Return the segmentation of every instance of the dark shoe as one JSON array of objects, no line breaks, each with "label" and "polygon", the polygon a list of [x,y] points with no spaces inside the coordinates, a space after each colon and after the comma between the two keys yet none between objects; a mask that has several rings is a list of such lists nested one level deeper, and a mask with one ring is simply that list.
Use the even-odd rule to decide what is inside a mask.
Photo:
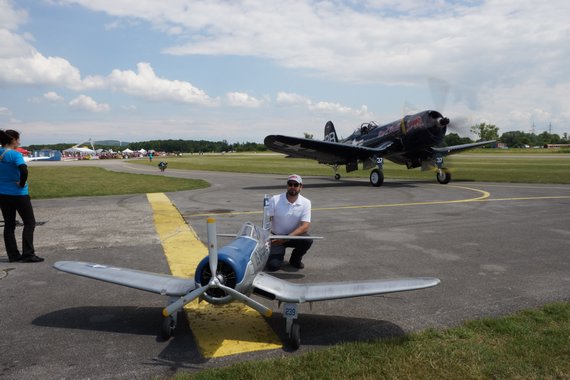
[{"label": "dark shoe", "polygon": [[281,266],[281,261],[277,259],[271,259],[273,260],[269,260],[267,264],[267,270],[270,271],[277,271]]},{"label": "dark shoe", "polygon": [[302,261],[298,261],[290,260],[289,262],[291,266],[292,266],[298,269],[303,269],[305,267]]},{"label": "dark shoe", "polygon": [[18,256],[9,258],[9,262],[11,263],[12,262],[18,262],[22,260],[22,255],[20,255]]},{"label": "dark shoe", "polygon": [[35,255],[32,256],[22,257],[21,262],[28,263],[32,263],[43,262],[44,260],[44,259]]}]

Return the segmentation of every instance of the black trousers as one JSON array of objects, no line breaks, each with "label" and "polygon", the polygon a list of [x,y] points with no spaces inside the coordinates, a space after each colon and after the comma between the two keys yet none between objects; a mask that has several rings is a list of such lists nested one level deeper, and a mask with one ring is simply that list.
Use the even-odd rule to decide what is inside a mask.
[{"label": "black trousers", "polygon": [[[283,263],[286,248],[294,248],[291,254],[290,260],[294,262],[300,262],[302,258],[306,253],[312,245],[313,241],[308,239],[306,240],[287,240],[284,244],[280,245],[272,245],[270,251],[268,262],[272,261],[276,264],[276,259],[279,263]],[[309,236],[307,234],[303,236]]]},{"label": "black trousers", "polygon": [[20,215],[24,225],[22,235],[22,252],[23,256],[28,257],[35,255],[34,242],[34,233],[36,222],[31,202],[29,195],[16,196],[0,194],[0,206],[4,220],[4,229],[3,234],[5,246],[9,259],[17,259],[20,255],[15,237],[16,219],[16,212]]}]

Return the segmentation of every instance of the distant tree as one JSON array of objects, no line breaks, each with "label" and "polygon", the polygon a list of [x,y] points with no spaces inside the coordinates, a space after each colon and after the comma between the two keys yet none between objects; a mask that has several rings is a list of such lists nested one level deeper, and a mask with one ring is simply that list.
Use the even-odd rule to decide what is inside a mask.
[{"label": "distant tree", "polygon": [[448,146],[458,145],[471,143],[474,141],[468,137],[461,137],[456,133],[450,133],[445,136],[444,141],[445,145]]},{"label": "distant tree", "polygon": [[304,137],[307,139],[313,139],[314,135],[307,132],[304,132]]},{"label": "distant tree", "polygon": [[497,140],[499,139],[498,131],[499,133],[499,128],[494,125],[487,124],[482,122],[481,124],[470,127],[471,132],[475,134],[479,137],[478,141]]}]

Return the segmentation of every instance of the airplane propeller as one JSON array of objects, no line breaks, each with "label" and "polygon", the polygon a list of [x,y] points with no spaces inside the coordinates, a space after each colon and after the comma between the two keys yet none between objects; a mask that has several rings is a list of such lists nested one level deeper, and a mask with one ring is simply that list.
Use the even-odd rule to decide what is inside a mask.
[{"label": "airplane propeller", "polygon": [[472,118],[463,116],[449,116],[444,114],[449,96],[451,88],[450,84],[446,81],[440,78],[430,77],[428,80],[428,85],[434,106],[436,110],[449,117],[450,121],[447,125],[447,130],[453,132],[463,137],[468,137],[470,134],[470,128],[472,124]]},{"label": "airplane propeller", "polygon": [[261,314],[267,317],[272,316],[272,310],[268,308],[264,305],[241,293],[232,288],[221,283],[217,275],[218,257],[216,231],[216,223],[215,218],[208,218],[207,223],[207,228],[209,268],[212,275],[208,284],[195,289],[184,296],[180,298],[163,309],[163,316],[167,317],[173,314],[195,299],[199,297],[210,289],[213,288],[221,289],[236,300],[241,301]]}]

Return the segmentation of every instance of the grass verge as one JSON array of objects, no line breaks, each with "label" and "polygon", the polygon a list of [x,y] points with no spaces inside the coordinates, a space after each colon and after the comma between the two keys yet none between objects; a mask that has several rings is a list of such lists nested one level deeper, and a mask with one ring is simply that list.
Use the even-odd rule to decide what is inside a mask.
[{"label": "grass verge", "polygon": [[[564,155],[520,154],[485,154],[454,155],[446,159],[445,164],[452,172],[452,181],[476,181],[524,183],[570,183],[570,159]],[[302,175],[333,176],[332,169],[313,160],[285,158],[282,154],[213,154],[211,155],[190,155],[168,158],[169,169],[196,170],[274,174],[289,174],[293,172]],[[435,181],[435,172],[430,171],[422,172],[418,169],[407,170],[405,166],[386,161],[384,168],[385,179],[405,179]],[[371,170],[363,170],[347,173],[343,166],[339,171],[343,178],[352,177],[368,178]],[[132,160],[131,163],[155,166],[146,160]]]},{"label": "grass verge", "polygon": [[86,196],[116,195],[161,192],[170,192],[208,187],[208,182],[201,180],[176,178],[156,175],[131,174],[114,172],[95,167],[59,167],[29,167],[29,182],[30,194],[33,199],[58,198],[69,197]]},{"label": "grass verge", "polygon": [[523,311],[511,316],[484,319],[466,322],[461,326],[444,330],[428,330],[399,338],[361,343],[347,343],[297,356],[254,362],[246,362],[226,368],[209,370],[194,374],[178,373],[173,379],[264,379],[268,378],[285,379],[521,379],[570,379],[570,302],[561,302],[548,305],[536,310]]}]

